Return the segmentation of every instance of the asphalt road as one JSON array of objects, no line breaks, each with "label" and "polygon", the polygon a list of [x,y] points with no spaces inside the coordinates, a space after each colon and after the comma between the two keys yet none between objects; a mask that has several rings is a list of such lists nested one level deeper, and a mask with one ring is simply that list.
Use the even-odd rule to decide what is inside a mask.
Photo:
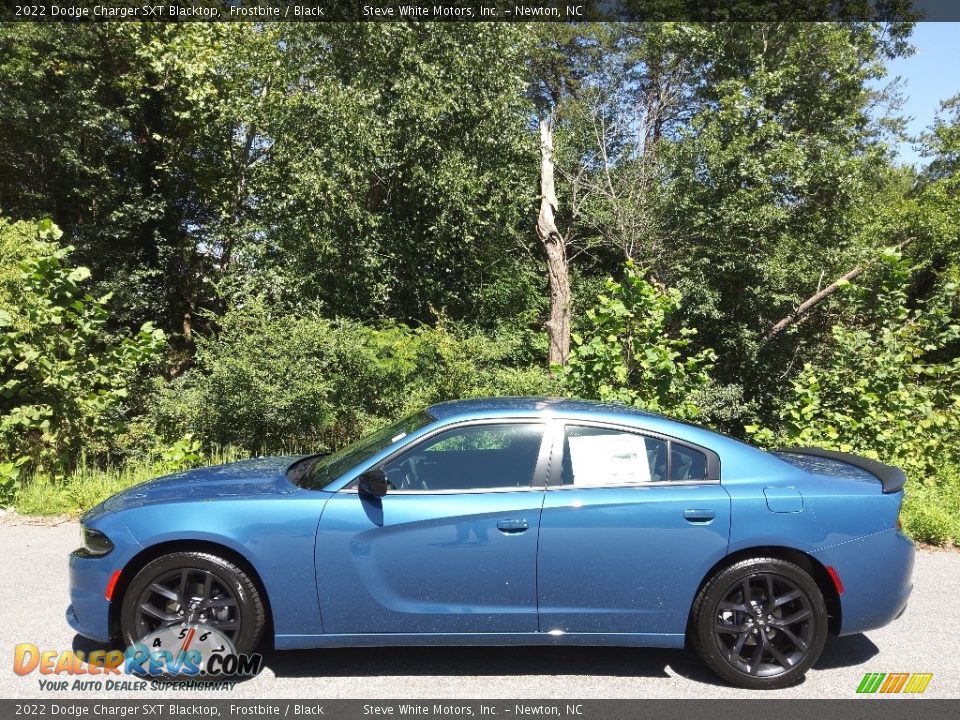
[{"label": "asphalt road", "polygon": [[[821,658],[803,682],[788,689],[760,693],[734,689],[719,683],[693,653],[674,650],[603,648],[489,648],[347,649],[271,653],[266,658],[266,668],[259,676],[237,684],[230,698],[364,699],[407,698],[519,699],[796,697],[801,698],[851,698],[865,672],[932,672],[934,676],[923,697],[960,697],[960,552],[920,551],[917,558],[914,595],[905,614],[891,626],[865,634],[829,640]],[[8,515],[0,518],[0,562],[3,568],[0,590],[0,698],[81,698],[126,697],[123,693],[40,692],[37,673],[21,677],[12,672],[14,645],[31,641],[42,649],[90,648],[68,626],[63,618],[68,596],[67,554],[76,547],[79,533],[77,523],[42,524]],[[226,697],[221,693],[207,692],[196,697]],[[192,696],[180,691],[178,699]]]}]

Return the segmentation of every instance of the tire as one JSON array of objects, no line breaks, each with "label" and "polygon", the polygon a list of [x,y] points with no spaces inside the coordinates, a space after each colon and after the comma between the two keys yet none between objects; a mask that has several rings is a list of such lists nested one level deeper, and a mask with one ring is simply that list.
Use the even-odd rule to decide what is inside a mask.
[{"label": "tire", "polygon": [[[120,612],[120,625],[123,642],[128,647],[162,626],[180,624],[181,620],[176,617],[180,604],[174,597],[193,599],[196,604],[193,622],[209,622],[214,628],[219,621],[238,653],[251,653],[260,641],[265,623],[265,606],[256,585],[246,573],[236,565],[216,555],[202,552],[175,552],[153,560],[138,572],[125,592]],[[220,607],[205,612],[211,612],[211,619],[207,620],[200,616],[207,598],[202,596],[205,591],[222,602]],[[167,619],[161,620],[141,610],[144,604],[154,606],[153,598],[160,598],[162,612],[169,613]],[[191,590],[180,595],[179,588],[185,583]],[[213,611],[223,616],[223,621],[212,618]],[[163,586],[164,593],[152,592],[159,586]],[[178,584],[177,578],[187,578]],[[189,619],[190,610],[185,610]]]},{"label": "tire", "polygon": [[752,689],[777,689],[797,683],[818,658],[826,640],[828,620],[825,602],[817,584],[805,571],[793,563],[778,558],[751,558],[719,571],[706,582],[695,599],[692,612],[692,644],[706,664],[724,680],[735,686]]}]

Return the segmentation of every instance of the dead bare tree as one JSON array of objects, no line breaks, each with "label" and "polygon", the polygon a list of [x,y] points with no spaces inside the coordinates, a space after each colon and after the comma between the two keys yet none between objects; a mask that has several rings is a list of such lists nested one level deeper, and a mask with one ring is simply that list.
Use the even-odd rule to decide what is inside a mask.
[{"label": "dead bare tree", "polygon": [[556,224],[556,213],[558,206],[555,187],[555,172],[553,126],[553,116],[539,118],[540,152],[540,205],[536,229],[537,235],[546,252],[550,293],[551,299],[549,320],[545,323],[549,339],[548,360],[550,367],[566,365],[570,350],[570,307],[571,297],[566,242]]}]

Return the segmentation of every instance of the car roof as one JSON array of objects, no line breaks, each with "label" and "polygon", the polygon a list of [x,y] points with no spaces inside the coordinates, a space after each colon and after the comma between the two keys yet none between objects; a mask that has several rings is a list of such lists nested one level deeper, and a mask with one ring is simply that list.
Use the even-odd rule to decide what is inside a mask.
[{"label": "car roof", "polygon": [[709,447],[723,437],[703,427],[687,423],[621,403],[549,397],[488,397],[444,402],[429,407],[427,411],[437,421],[444,423],[474,419],[521,417],[541,418],[556,417],[617,423],[663,433],[703,444]]},{"label": "car roof", "polygon": [[436,404],[428,408],[429,414],[439,421],[464,416],[520,414],[534,416],[556,414],[560,415],[595,416],[623,415],[651,419],[657,418],[670,419],[663,416],[620,403],[570,399],[557,397],[490,397],[456,400]]}]

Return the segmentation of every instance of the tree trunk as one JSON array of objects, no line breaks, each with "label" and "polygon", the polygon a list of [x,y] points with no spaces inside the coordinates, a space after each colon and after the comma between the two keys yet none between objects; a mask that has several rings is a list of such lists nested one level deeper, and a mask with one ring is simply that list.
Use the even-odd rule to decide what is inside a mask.
[{"label": "tree trunk", "polygon": [[536,230],[537,235],[545,250],[547,263],[550,293],[550,318],[545,324],[549,339],[548,361],[550,366],[566,366],[570,350],[570,313],[571,293],[569,281],[569,271],[565,240],[556,226],[555,217],[557,202],[555,191],[553,149],[553,133],[552,118],[540,118],[539,123],[541,161],[540,174],[541,196]]}]

